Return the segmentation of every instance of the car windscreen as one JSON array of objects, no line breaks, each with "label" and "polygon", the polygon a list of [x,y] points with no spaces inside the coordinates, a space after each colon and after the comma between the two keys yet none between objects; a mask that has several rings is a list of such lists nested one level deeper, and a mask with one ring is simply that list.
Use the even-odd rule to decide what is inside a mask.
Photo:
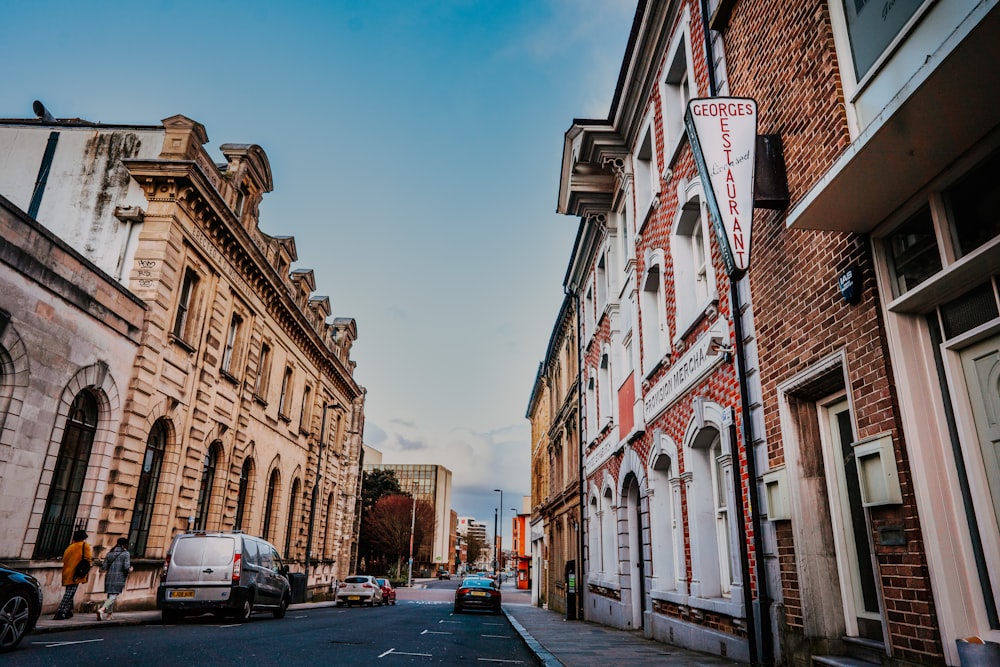
[{"label": "car windscreen", "polygon": [[353,576],[355,577],[348,577],[345,579],[345,583],[350,584],[360,584],[369,583],[368,577]]},{"label": "car windscreen", "polygon": [[493,580],[485,579],[467,579],[462,582],[462,586],[468,588],[494,588]]},{"label": "car windscreen", "polygon": [[233,561],[234,541],[231,537],[206,537],[189,538],[179,540],[172,555],[172,562],[177,565],[184,566],[224,566],[229,564]]}]

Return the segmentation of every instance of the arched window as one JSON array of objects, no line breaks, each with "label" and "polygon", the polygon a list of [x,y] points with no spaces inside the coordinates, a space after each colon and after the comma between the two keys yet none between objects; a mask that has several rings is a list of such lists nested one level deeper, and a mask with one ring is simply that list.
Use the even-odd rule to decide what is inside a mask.
[{"label": "arched window", "polygon": [[129,542],[130,550],[134,556],[143,557],[145,553],[165,447],[168,432],[163,420],[158,420],[153,426],[148,437],[146,450],[143,458],[129,533]]},{"label": "arched window", "polygon": [[95,398],[87,391],[78,394],[71,405],[54,471],[34,553],[34,558],[45,558],[60,557],[70,543],[97,426],[98,408]]},{"label": "arched window", "polygon": [[334,527],[336,514],[335,494],[332,490],[328,496],[326,517],[324,523],[324,532],[322,552],[322,556],[327,559],[333,559],[334,543],[334,534],[332,528]]},{"label": "arched window", "polygon": [[194,526],[196,530],[206,530],[211,506],[211,502],[221,445],[217,440],[209,446],[204,462],[197,506],[197,511]]},{"label": "arched window", "polygon": [[254,463],[252,458],[248,457],[245,461],[241,471],[239,482],[236,510],[233,526],[234,530],[244,530],[245,511],[250,499],[252,477],[254,470]]},{"label": "arched window", "polygon": [[688,457],[692,478],[687,502],[692,545],[692,594],[698,597],[707,598],[729,597],[732,585],[734,553],[730,535],[731,531],[730,524],[732,517],[730,512],[732,457],[724,452],[719,431],[708,426],[698,433],[691,445]]},{"label": "arched window", "polygon": [[602,535],[603,565],[603,571],[606,577],[615,577],[618,573],[618,565],[617,542],[618,537],[617,516],[611,489],[607,488],[603,496],[601,521]]},{"label": "arched window", "polygon": [[277,504],[275,501],[280,490],[280,476],[278,470],[276,469],[272,471],[269,479],[265,502],[264,521],[262,535],[268,541],[274,542],[274,535],[272,534],[277,518]]},{"label": "arched window", "polygon": [[601,540],[602,534],[600,513],[596,496],[591,498],[588,509],[589,565],[589,571],[595,573],[603,572],[603,554],[601,548]]},{"label": "arched window", "polygon": [[285,559],[292,559],[292,546],[293,528],[295,524],[297,503],[300,492],[301,485],[300,480],[296,478],[293,482],[289,499],[289,505],[285,538]]}]

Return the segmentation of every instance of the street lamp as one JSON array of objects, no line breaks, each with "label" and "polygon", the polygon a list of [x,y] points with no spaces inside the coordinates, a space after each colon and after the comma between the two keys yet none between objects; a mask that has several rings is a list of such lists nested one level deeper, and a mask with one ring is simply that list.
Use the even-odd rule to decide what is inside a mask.
[{"label": "street lamp", "polygon": [[499,581],[498,571],[500,558],[500,543],[502,540],[502,517],[503,491],[500,489],[494,489],[494,492],[498,492],[500,495],[499,509],[497,511],[499,515],[499,520],[501,528],[501,533],[498,534],[496,525],[497,519],[497,515],[495,515],[495,542],[494,546],[495,550],[494,573],[498,581]]},{"label": "street lamp", "polygon": [[412,587],[412,576],[413,554],[414,541],[415,519],[416,495],[416,484],[411,485],[413,499],[411,515],[411,530],[409,548],[408,577],[408,587]]}]

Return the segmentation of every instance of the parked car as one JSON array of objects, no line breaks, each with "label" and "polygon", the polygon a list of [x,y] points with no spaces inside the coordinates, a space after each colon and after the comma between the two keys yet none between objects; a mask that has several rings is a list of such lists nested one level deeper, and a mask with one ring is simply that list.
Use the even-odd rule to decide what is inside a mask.
[{"label": "parked car", "polygon": [[492,579],[480,577],[470,577],[463,580],[461,586],[456,590],[454,606],[454,613],[458,614],[469,609],[485,609],[490,610],[495,614],[501,614],[501,591]]},{"label": "parked car", "polygon": [[185,615],[211,612],[217,615],[231,615],[241,622],[248,620],[255,610],[271,610],[275,618],[284,618],[291,599],[288,571],[274,546],[265,540],[237,532],[192,532],[176,535],[168,552],[157,591],[156,603],[165,623],[176,622]]},{"label": "parked car", "polygon": [[380,586],[382,595],[382,603],[387,604],[396,605],[396,591],[389,580],[385,578],[377,578],[376,581]]},{"label": "parked car", "polygon": [[354,575],[347,577],[337,590],[336,601],[338,605],[366,605],[372,607],[383,604],[382,588],[376,581],[374,577],[366,575]]},{"label": "parked car", "polygon": [[0,652],[7,652],[16,648],[25,635],[34,629],[42,609],[43,597],[40,583],[31,575],[0,565]]},{"label": "parked car", "polygon": [[444,568],[439,568],[437,574],[437,578],[440,580],[450,580],[451,576],[450,572]]}]

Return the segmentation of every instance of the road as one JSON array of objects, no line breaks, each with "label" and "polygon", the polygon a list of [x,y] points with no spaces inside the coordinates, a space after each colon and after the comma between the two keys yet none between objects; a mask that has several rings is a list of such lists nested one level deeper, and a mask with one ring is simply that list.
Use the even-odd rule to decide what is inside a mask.
[{"label": "road", "polygon": [[[134,626],[108,626],[28,636],[17,651],[3,656],[2,663],[14,667],[28,666],[163,665],[310,665],[327,664],[372,665],[434,664],[439,665],[538,665],[534,656],[524,645],[505,616],[479,612],[452,614],[452,603],[457,581],[429,582],[426,589],[399,589],[397,606],[365,608],[316,607],[289,612],[285,619],[273,619],[270,614],[255,614],[246,625],[207,616],[172,625],[157,623]],[[516,601],[521,594],[511,593]]]}]

